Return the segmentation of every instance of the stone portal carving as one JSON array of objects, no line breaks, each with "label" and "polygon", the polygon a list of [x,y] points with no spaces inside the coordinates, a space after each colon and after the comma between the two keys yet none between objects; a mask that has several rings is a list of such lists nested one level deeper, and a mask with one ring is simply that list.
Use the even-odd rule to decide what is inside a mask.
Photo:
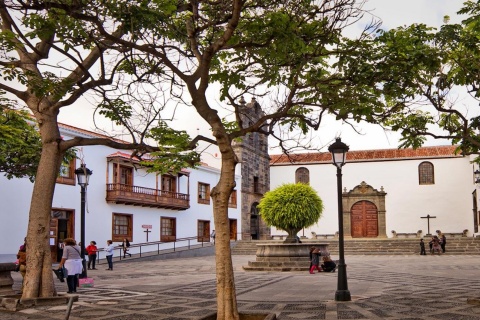
[{"label": "stone portal carving", "polygon": [[367,184],[364,180],[362,182],[351,190],[347,192],[345,187],[342,197],[343,210],[344,228],[344,238],[351,238],[352,233],[351,224],[351,209],[354,204],[360,201],[368,201],[373,203],[377,207],[378,213],[378,234],[377,238],[387,238],[386,229],[386,220],[385,197],[387,193],[384,190],[383,186],[381,186],[380,191]]}]

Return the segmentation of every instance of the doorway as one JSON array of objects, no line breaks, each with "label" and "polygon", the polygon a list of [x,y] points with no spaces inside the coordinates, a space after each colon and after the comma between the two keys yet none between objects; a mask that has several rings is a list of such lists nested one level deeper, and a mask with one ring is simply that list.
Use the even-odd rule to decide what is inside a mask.
[{"label": "doorway", "polygon": [[235,219],[229,219],[230,233],[230,240],[237,240],[237,220]]},{"label": "doorway", "polygon": [[75,239],[74,230],[74,210],[62,209],[52,209],[51,215],[50,228],[50,239],[49,239],[52,262],[60,262],[61,258],[63,254],[63,240],[66,238],[71,238]]},{"label": "doorway", "polygon": [[378,237],[378,212],[377,208],[373,202],[367,201],[359,201],[352,206],[351,211],[351,235],[353,238],[370,237]]}]

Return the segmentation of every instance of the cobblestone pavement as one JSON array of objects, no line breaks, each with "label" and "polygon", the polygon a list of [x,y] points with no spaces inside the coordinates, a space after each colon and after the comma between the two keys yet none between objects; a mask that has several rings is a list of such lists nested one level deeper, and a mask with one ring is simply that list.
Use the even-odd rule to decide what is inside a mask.
[{"label": "cobblestone pavement", "polygon": [[[480,306],[467,304],[467,298],[480,297],[480,256],[412,256],[347,256],[348,285],[352,296],[352,302],[334,302],[338,273],[323,273],[311,275],[307,272],[246,272],[241,268],[250,260],[255,260],[255,256],[233,256],[238,305],[240,311],[256,311],[266,313],[275,313],[280,320],[306,319],[449,319],[480,320]],[[114,264],[114,271],[106,271],[104,264],[88,273],[95,279],[95,287],[79,289],[79,302],[75,304],[69,319],[91,319],[142,320],[151,319],[174,320],[196,319],[216,309],[214,257],[148,261],[128,261]],[[14,313],[0,312],[0,319],[65,319],[66,306],[44,307],[27,309]],[[66,291],[66,284],[58,282],[57,287],[60,293]],[[20,274],[14,273],[17,287],[20,280]]]}]

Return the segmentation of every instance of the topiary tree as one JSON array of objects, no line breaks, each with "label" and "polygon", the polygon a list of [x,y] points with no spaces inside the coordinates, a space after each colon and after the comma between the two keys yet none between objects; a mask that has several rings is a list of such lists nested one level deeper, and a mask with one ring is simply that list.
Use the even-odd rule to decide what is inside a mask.
[{"label": "topiary tree", "polygon": [[296,235],[302,228],[311,226],[318,221],[322,214],[324,207],[323,202],[316,192],[311,186],[301,183],[295,184],[284,184],[277,188],[266,193],[258,205],[259,213],[267,224],[288,232],[288,236],[285,242],[296,242]]}]

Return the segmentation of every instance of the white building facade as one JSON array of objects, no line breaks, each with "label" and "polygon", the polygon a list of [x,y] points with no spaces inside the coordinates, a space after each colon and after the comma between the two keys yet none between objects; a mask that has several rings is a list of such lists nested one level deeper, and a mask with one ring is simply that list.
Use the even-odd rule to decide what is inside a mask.
[{"label": "white building facade", "polygon": [[[145,243],[155,241],[171,241],[189,237],[196,237],[189,243],[194,244],[211,241],[210,234],[214,230],[213,205],[209,191],[217,184],[220,174],[219,170],[204,164],[197,168],[183,170],[179,173],[159,175],[149,173],[136,162],[131,160],[128,153],[103,146],[88,146],[77,150],[78,158],[63,169],[57,181],[52,206],[52,220],[50,228],[50,242],[53,260],[59,260],[59,245],[64,238],[71,237],[80,242],[81,188],[77,183],[74,172],[83,161],[92,172],[86,192],[86,208],[85,237],[87,244],[92,240],[96,241],[98,247],[104,247],[110,238],[117,245],[127,238],[132,244]],[[2,176],[0,180],[2,210],[0,214],[0,254],[16,253],[26,235],[31,195],[34,185],[27,179],[16,179],[8,180]],[[229,202],[229,215],[232,240],[241,239],[241,221],[240,192],[234,191]],[[61,125],[61,135],[67,140],[75,136],[93,137],[98,135],[94,133],[66,125]],[[237,186],[241,184],[241,176],[236,175]]]},{"label": "white building facade", "polygon": [[[345,238],[390,238],[397,234],[408,233],[435,234],[437,229],[445,233],[463,233],[466,229],[469,236],[478,231],[478,215],[475,183],[473,174],[474,168],[470,158],[454,154],[455,146],[442,146],[440,147],[426,147],[415,150],[409,149],[396,149],[357,151],[348,152],[346,164],[342,169],[342,182],[343,186],[342,199]],[[310,238],[313,232],[317,234],[335,234],[338,230],[338,204],[336,167],[332,165],[331,154],[327,153],[309,154],[297,154],[289,159],[285,156],[272,156],[270,174],[271,190],[284,183],[307,182],[316,190],[324,203],[324,213],[318,223],[298,233]],[[282,230],[271,229],[272,235],[285,234]]]}]

